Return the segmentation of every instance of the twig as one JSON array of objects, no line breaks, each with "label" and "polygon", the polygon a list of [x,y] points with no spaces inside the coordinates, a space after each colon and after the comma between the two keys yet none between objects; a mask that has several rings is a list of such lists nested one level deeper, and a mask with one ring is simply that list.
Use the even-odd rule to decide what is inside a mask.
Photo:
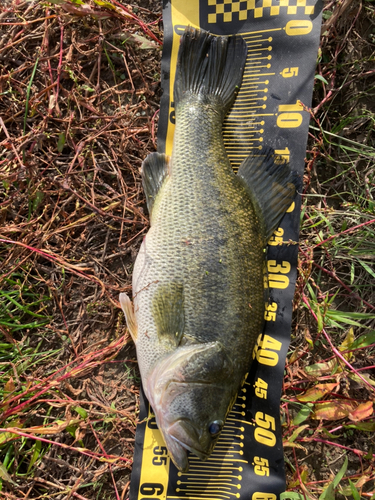
[{"label": "twig", "polygon": [[26,133],[26,125],[28,113],[29,103],[30,94],[31,88],[36,72],[37,67],[39,62],[39,56],[38,56],[33,69],[29,83],[27,87],[26,98],[25,110],[24,121],[23,134],[25,137]]}]

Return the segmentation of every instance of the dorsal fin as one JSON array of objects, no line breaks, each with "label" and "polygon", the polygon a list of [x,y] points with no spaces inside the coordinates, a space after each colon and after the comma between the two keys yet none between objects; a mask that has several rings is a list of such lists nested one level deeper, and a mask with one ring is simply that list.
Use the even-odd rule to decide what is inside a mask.
[{"label": "dorsal fin", "polygon": [[261,151],[256,150],[244,160],[239,169],[238,174],[245,184],[256,211],[263,225],[266,243],[277,228],[281,219],[292,202],[296,192],[300,185],[300,180],[298,174],[290,170],[289,164],[282,156],[277,156],[272,148],[265,146]]},{"label": "dorsal fin", "polygon": [[169,173],[169,157],[164,154],[156,152],[149,154],[143,162],[142,167],[142,182],[146,197],[147,204],[150,215],[152,215],[152,211],[156,197]]}]

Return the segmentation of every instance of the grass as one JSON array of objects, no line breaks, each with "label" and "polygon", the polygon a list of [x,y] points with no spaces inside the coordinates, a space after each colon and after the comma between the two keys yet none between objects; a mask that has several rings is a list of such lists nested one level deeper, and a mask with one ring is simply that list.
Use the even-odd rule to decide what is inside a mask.
[{"label": "grass", "polygon": [[[147,227],[139,171],[143,158],[155,148],[155,126],[160,99],[160,13],[154,6],[129,8],[112,1],[102,8],[98,2],[53,1],[13,2],[0,21],[5,43],[0,42],[0,379],[0,498],[41,498],[118,499],[127,498],[139,400],[139,378],[133,345],[127,333],[117,299],[119,292],[129,292],[133,261]],[[374,401],[375,379],[375,312],[374,281],[375,240],[374,101],[375,88],[374,53],[375,11],[373,2],[327,2],[316,77],[304,181],[298,279],[295,296],[292,341],[286,366],[281,411],[289,491],[283,497],[295,499],[375,498]]]},{"label": "grass", "polygon": [[[5,44],[0,46],[1,65],[0,89],[0,214],[2,225],[0,232],[0,388],[0,496],[6,498],[88,498],[121,498],[128,492],[138,405],[139,383],[134,348],[124,327],[117,300],[119,291],[129,291],[133,250],[147,227],[147,220],[143,214],[138,168],[152,145],[147,121],[156,114],[158,103],[146,106],[145,95],[151,100],[159,84],[154,80],[158,62],[149,61],[149,50],[157,51],[159,14],[150,13],[153,32],[133,13],[121,5],[110,12],[111,22],[101,21],[109,13],[90,2],[56,2],[52,4],[35,2],[11,2],[10,9],[0,16],[0,29],[8,33]],[[121,43],[125,31],[126,43]]]},{"label": "grass", "polygon": [[[29,417],[26,411],[21,417],[16,407],[21,405],[33,394],[28,390],[27,375],[37,369],[38,365],[45,365],[50,357],[56,355],[57,351],[40,352],[43,340],[36,343],[31,342],[31,335],[49,323],[50,319],[47,311],[50,298],[37,292],[35,278],[24,269],[20,268],[2,279],[2,288],[0,292],[0,327],[4,338],[0,346],[0,387],[2,426],[6,428],[11,427],[22,427]],[[14,472],[16,476],[22,477],[34,472],[39,457],[45,453],[41,441],[37,441],[30,446],[26,439],[22,439],[18,446],[13,443],[14,434],[5,431],[0,438],[0,483],[4,480],[8,483],[15,485],[8,471]]]},{"label": "grass", "polygon": [[[375,172],[373,166],[375,151],[373,128],[375,110],[367,107],[363,100],[371,99],[374,92],[372,85],[366,92],[353,93],[345,84],[349,81],[354,81],[358,72],[362,73],[371,57],[359,58],[344,65],[338,63],[347,48],[344,42],[351,39],[351,28],[359,30],[354,37],[359,39],[361,31],[353,20],[357,12],[353,11],[346,23],[343,19],[335,25],[338,35],[337,44],[331,41],[328,32],[322,41],[323,52],[318,70],[328,85],[316,81],[315,106],[311,111],[311,125],[301,220],[299,274],[294,305],[295,319],[292,343],[287,365],[282,408],[284,415],[284,440],[289,461],[290,476],[286,498],[332,499],[337,498],[375,498],[374,482],[375,476],[374,467],[375,457],[372,437],[375,430],[373,407],[375,388],[375,303],[374,299],[375,221]],[[361,37],[357,42],[357,56],[368,47]],[[328,51],[335,51],[335,56],[330,60],[327,56]],[[374,13],[368,2],[366,11],[371,10],[373,27]],[[346,93],[350,92],[350,99],[346,100]]]}]

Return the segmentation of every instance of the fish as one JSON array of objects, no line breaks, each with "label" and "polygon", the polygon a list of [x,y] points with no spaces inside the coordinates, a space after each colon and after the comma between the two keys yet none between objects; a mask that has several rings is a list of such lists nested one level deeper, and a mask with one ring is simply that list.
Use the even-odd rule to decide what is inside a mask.
[{"label": "fish", "polygon": [[143,240],[134,265],[132,281],[133,301],[123,292],[119,299],[125,315],[128,329],[134,341],[144,392],[150,404],[172,460],[179,470],[185,472],[189,469],[188,451],[205,461],[211,455],[252,362],[252,354],[257,337],[262,332],[265,310],[264,287],[266,244],[295,196],[297,185],[296,176],[287,163],[268,146],[253,150],[235,174],[225,150],[222,131],[223,120],[232,106],[241,84],[247,55],[247,45],[241,36],[215,36],[201,29],[187,27],[181,38],[177,61],[174,91],[176,121],[172,154],[152,153],[142,163],[142,181],[150,218],[150,228]]}]

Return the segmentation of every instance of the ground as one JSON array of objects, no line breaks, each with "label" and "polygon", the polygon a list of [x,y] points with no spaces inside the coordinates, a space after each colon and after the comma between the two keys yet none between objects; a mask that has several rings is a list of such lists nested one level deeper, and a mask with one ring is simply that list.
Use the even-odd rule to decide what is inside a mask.
[{"label": "ground", "polygon": [[[0,390],[2,394],[0,448],[1,498],[127,499],[139,402],[139,379],[134,346],[126,329],[117,294],[131,291],[131,272],[137,251],[149,224],[140,178],[141,161],[155,149],[160,97],[160,61],[163,39],[160,3],[143,0],[133,3],[56,0],[52,2],[9,0],[0,7],[0,315]],[[326,1],[315,83],[304,182],[298,279],[295,298],[291,345],[287,361],[281,405],[289,497],[294,498],[374,498],[374,426],[373,407],[375,382],[374,281],[375,236],[374,172],[375,72],[374,68],[375,10],[373,1]]]}]

